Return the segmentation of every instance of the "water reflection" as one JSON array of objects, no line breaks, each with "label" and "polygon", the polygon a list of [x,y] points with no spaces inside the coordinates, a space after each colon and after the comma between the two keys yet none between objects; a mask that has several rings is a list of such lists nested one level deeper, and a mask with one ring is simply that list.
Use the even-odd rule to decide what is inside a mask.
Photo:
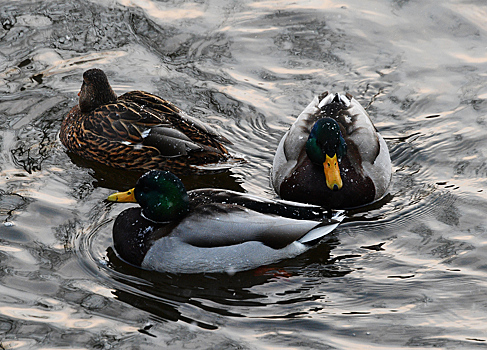
[{"label": "water reflection", "polygon": [[[277,295],[283,296],[277,300],[264,293],[254,291],[256,287],[266,285],[265,290],[273,290],[272,284],[279,283],[281,279],[290,279],[301,274],[300,269],[311,265],[308,277],[332,278],[346,275],[352,271],[338,269],[332,265],[337,259],[330,259],[330,250],[336,242],[329,245],[321,244],[318,250],[294,260],[291,265],[288,261],[246,272],[239,272],[234,275],[222,274],[185,274],[181,275],[167,274],[144,270],[127,264],[118,258],[112,248],[107,249],[107,256],[109,260],[109,268],[106,272],[110,277],[120,282],[113,293],[118,298],[123,301],[149,312],[165,320],[182,321],[193,324],[205,329],[217,329],[218,325],[214,323],[212,314],[229,317],[253,317],[255,307],[265,309],[272,307],[273,311],[269,311],[268,317],[276,317],[278,305],[287,304],[293,309],[306,300],[316,300],[324,297],[324,295],[302,293],[298,287],[292,283],[284,285]],[[290,315],[282,314],[280,318],[296,317],[293,311]],[[302,290],[310,290],[313,283],[320,283],[317,279]],[[307,311],[300,311],[301,316],[306,315]],[[202,309],[208,314],[200,314]]]},{"label": "water reflection", "polygon": [[9,226],[10,221],[14,216],[16,211],[23,211],[28,204],[29,200],[21,195],[14,193],[8,193],[0,189],[0,219],[5,226]]},{"label": "water reflection", "polygon": [[[122,190],[127,190],[134,187],[137,181],[144,172],[129,171],[121,169],[114,170],[114,169],[94,161],[84,159],[68,151],[69,157],[73,163],[80,167],[85,168],[89,171],[94,180],[94,187],[101,187],[119,191]],[[243,188],[241,186],[242,180],[230,170],[221,173],[198,175],[181,175],[180,177],[184,184],[187,190],[206,187],[211,188],[222,188],[236,191],[243,192]]]}]

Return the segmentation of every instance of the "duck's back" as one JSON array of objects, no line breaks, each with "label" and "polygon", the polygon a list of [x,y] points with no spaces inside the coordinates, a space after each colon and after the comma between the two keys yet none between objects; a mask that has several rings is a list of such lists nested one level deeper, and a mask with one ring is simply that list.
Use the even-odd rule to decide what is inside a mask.
[{"label": "duck's back", "polygon": [[178,174],[195,173],[200,172],[200,168],[211,164],[224,163],[232,159],[223,143],[229,143],[229,141],[210,127],[185,113],[171,103],[151,94],[140,91],[133,91],[120,96],[115,102],[103,105],[88,113],[82,113],[78,106],[74,107],[63,121],[60,134],[61,141],[69,150],[82,157],[100,162],[111,167],[142,171],[157,169],[170,170]]},{"label": "duck's back", "polygon": [[[136,104],[139,108],[140,114],[147,118],[144,122],[150,124],[156,122],[159,126],[169,127],[182,133],[188,138],[195,142],[208,147],[218,149],[223,153],[227,153],[226,149],[221,143],[230,144],[230,141],[220,134],[214,129],[195,118],[190,116],[186,113],[170,102],[159,97],[142,91],[132,91],[120,96],[118,100]],[[157,119],[159,119],[160,123],[157,123]]]}]

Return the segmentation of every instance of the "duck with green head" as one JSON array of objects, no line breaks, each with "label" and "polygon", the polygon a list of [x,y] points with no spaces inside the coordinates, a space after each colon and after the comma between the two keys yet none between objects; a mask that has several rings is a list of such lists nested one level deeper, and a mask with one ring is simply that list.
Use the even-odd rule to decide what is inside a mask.
[{"label": "duck with green head", "polygon": [[310,248],[336,228],[343,218],[342,212],[330,212],[317,206],[268,199],[227,190],[213,189],[202,189],[187,191],[179,178],[170,172],[153,170],[143,175],[137,182],[135,188],[125,192],[115,193],[108,197],[108,201],[121,202],[137,202],[140,206],[127,209],[116,218],[113,228],[114,247],[119,256],[128,263],[150,270],[176,273],[233,272],[251,269],[297,256]]},{"label": "duck with green head", "polygon": [[272,184],[277,193],[284,199],[319,205],[328,208],[351,208],[365,205],[381,198],[386,194],[391,180],[392,167],[387,145],[372,123],[366,111],[351,95],[331,94],[325,93],[314,99],[302,113],[281,140],[274,158],[272,172]]}]

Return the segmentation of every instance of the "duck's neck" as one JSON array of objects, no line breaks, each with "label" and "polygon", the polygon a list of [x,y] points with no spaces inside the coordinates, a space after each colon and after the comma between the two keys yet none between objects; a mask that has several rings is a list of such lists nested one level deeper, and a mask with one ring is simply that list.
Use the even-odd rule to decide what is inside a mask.
[{"label": "duck's neck", "polygon": [[306,151],[309,159],[314,163],[321,166],[325,160],[326,156],[331,157],[337,156],[339,160],[346,154],[346,144],[341,134],[340,128],[337,122],[331,118],[322,118],[315,123],[311,131],[306,144]]},{"label": "duck's neck", "polygon": [[136,202],[138,202],[142,209],[142,212],[146,218],[156,222],[165,222],[178,220],[185,216],[189,210],[189,199],[188,194],[181,180],[175,175],[167,171],[157,170],[151,170],[140,177],[134,189],[133,196]]},{"label": "duck's neck", "polygon": [[114,102],[117,100],[117,96],[113,90],[110,85],[102,87],[87,86],[83,88],[80,94],[79,102],[79,106],[82,113],[89,113],[100,106]]}]

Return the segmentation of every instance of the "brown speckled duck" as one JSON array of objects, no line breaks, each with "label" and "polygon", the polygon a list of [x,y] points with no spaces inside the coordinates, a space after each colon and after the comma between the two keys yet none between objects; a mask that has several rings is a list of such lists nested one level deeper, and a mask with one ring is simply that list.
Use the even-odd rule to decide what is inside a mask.
[{"label": "brown speckled duck", "polygon": [[372,123],[366,111],[350,94],[330,94],[326,92],[316,97],[300,115],[281,140],[274,159],[272,171],[272,184],[277,193],[284,199],[319,205],[328,208],[351,208],[361,206],[376,201],[385,195],[391,181],[392,167],[387,145]]},{"label": "brown speckled duck", "polygon": [[61,124],[60,140],[70,151],[81,157],[99,162],[112,167],[138,171],[157,169],[169,170],[177,174],[193,174],[226,170],[243,160],[231,156],[223,144],[231,144],[227,139],[208,126],[187,114],[171,103],[159,97],[143,91],[131,91],[118,97],[112,89],[104,72],[99,69],[91,69],[84,72],[83,81],[79,95],[79,104],[72,108]]}]

